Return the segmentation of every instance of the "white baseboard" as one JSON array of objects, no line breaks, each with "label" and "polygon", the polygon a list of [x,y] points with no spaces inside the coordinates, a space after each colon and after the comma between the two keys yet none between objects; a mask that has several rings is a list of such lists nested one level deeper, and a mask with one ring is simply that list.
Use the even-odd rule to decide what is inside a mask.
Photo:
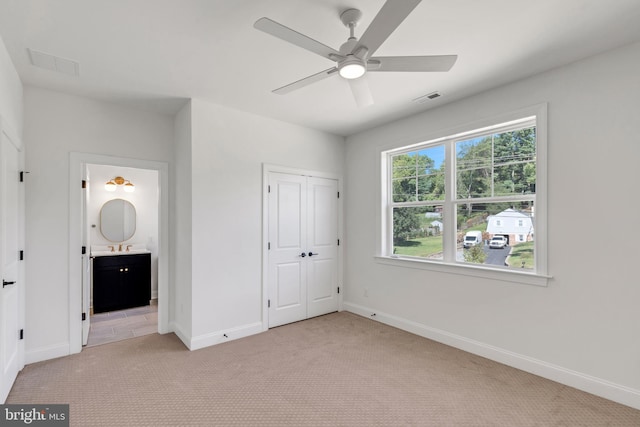
[{"label": "white baseboard", "polygon": [[25,351],[25,364],[29,364],[38,362],[70,355],[70,344],[67,342],[49,346],[27,351]]},{"label": "white baseboard", "polygon": [[[191,350],[195,350],[260,333],[264,331],[262,322],[258,322],[229,329],[210,333],[195,337],[191,337],[182,330],[177,323],[171,322],[170,326],[171,332],[175,333],[185,346]],[[29,364],[70,355],[70,347],[68,342],[59,344],[25,352],[25,364]]]},{"label": "white baseboard", "polygon": [[250,324],[241,326],[225,330],[217,331],[211,333],[205,334],[191,338],[188,347],[191,350],[195,350],[237,339],[263,332],[263,326],[262,322],[257,322]]},{"label": "white baseboard", "polygon": [[380,312],[370,308],[350,303],[344,303],[344,310],[406,331],[507,365],[539,376],[636,409],[640,409],[640,390],[634,389],[546,362],[467,338],[392,315]]}]

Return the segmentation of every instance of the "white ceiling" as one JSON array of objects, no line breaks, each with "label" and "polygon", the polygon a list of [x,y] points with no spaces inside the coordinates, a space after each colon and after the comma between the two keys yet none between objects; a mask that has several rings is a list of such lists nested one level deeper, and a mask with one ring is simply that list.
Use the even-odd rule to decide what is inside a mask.
[{"label": "white ceiling", "polygon": [[[358,109],[346,82],[336,75],[286,95],[272,94],[272,90],[333,66],[331,61],[252,28],[255,21],[263,15],[336,49],[347,39],[348,31],[339,20],[341,10],[356,7],[364,14],[355,36],[360,36],[382,6],[385,0],[0,0],[0,33],[23,83],[172,114],[189,98],[197,98],[258,114],[342,135],[349,134],[467,96],[622,45],[640,40],[640,0],[423,0],[375,54],[379,56],[458,54],[458,61],[449,73],[370,73],[366,75],[376,104]],[[80,77],[48,71],[30,64],[27,48],[79,62]],[[412,99],[439,90],[444,96],[424,104],[411,103]]]}]

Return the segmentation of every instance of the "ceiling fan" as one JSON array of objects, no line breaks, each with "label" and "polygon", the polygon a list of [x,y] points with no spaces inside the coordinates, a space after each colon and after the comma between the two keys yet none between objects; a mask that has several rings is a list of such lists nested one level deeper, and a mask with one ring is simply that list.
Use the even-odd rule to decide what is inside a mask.
[{"label": "ceiling fan", "polygon": [[285,94],[334,75],[339,75],[349,82],[357,105],[361,107],[372,104],[373,100],[367,83],[363,76],[368,72],[434,72],[449,71],[457,59],[457,55],[409,56],[373,57],[374,53],[422,0],[387,0],[360,39],[355,37],[354,31],[362,15],[361,11],[354,9],[347,9],[341,13],[340,18],[343,24],[349,28],[350,36],[340,49],[336,50],[268,18],[264,17],[257,20],[254,24],[255,28],[335,62],[335,66],[274,90],[275,94]]}]

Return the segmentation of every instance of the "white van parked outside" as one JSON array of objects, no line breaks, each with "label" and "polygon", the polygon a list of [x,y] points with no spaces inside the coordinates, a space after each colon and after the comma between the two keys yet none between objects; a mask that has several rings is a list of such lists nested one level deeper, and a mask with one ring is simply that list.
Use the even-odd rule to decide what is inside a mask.
[{"label": "white van parked outside", "polygon": [[465,234],[465,235],[463,243],[463,247],[466,248],[477,245],[482,243],[482,232],[480,231],[470,231]]}]

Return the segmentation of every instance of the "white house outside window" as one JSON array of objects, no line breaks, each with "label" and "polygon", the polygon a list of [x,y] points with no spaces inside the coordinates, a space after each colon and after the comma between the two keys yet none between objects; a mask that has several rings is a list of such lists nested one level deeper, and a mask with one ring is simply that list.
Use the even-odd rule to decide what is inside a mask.
[{"label": "white house outside window", "polygon": [[544,241],[538,242],[534,235],[541,212],[537,208],[538,191],[545,190],[540,185],[540,167],[546,171],[546,134],[543,139],[542,151],[537,114],[477,129],[422,143],[383,152],[383,165],[386,182],[384,190],[382,257],[440,265],[457,265],[474,268],[545,275]]}]

